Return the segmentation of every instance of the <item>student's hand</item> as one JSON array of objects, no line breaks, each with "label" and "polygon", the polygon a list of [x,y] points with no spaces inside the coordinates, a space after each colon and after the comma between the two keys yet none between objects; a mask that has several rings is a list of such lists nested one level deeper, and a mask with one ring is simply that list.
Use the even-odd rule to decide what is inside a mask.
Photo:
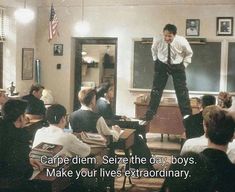
[{"label": "student's hand", "polygon": [[38,161],[34,159],[30,158],[30,163],[32,167],[38,169],[40,171],[44,170],[43,169],[43,168],[42,164]]},{"label": "student's hand", "polygon": [[115,126],[112,126],[112,129],[117,132],[120,133],[121,132],[121,128],[117,125],[113,125]]}]

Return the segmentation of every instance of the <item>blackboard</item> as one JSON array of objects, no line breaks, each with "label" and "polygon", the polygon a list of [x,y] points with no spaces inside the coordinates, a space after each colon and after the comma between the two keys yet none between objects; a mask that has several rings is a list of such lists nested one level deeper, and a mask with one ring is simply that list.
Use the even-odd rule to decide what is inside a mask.
[{"label": "blackboard", "polygon": [[227,91],[230,92],[235,92],[235,43],[233,42],[234,43],[229,43],[228,60],[228,64],[227,81]]},{"label": "blackboard", "polygon": [[[189,91],[214,92],[218,92],[220,87],[220,74],[221,52],[221,42],[208,42],[205,44],[192,44],[191,46],[194,53],[191,64],[186,68],[187,84]],[[133,88],[140,89],[151,89],[152,85],[154,70],[154,65],[151,53],[151,43],[144,43],[141,41],[134,41],[134,58],[133,81]],[[169,77],[165,90],[174,90],[173,82],[171,77]]]}]

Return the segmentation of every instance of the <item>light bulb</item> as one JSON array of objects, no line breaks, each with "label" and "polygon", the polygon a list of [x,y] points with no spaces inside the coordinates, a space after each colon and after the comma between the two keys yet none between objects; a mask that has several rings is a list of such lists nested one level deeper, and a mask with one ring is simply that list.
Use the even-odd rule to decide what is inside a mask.
[{"label": "light bulb", "polygon": [[77,33],[82,36],[86,35],[90,31],[90,27],[89,23],[85,21],[80,21],[82,22],[78,22],[75,26],[75,29],[76,33]]},{"label": "light bulb", "polygon": [[19,8],[21,9],[17,9],[14,14],[17,21],[19,21],[21,23],[26,24],[32,21],[33,20],[35,15],[33,11],[29,9],[23,8]]}]

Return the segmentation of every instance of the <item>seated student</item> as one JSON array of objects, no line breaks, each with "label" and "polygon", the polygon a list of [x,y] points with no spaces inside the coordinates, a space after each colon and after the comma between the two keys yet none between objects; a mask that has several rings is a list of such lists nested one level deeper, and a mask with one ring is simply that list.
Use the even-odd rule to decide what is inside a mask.
[{"label": "seated student", "polygon": [[222,108],[229,109],[232,105],[232,96],[227,92],[220,92],[218,96],[218,105]]},{"label": "seated student", "polygon": [[[114,141],[117,141],[119,137],[120,132],[120,128],[117,126],[113,126],[111,130],[107,125],[103,117],[92,111],[95,109],[96,105],[96,91],[90,88],[87,88],[80,91],[78,96],[82,106],[79,110],[73,112],[70,117],[70,124],[74,132],[82,132],[82,131],[98,133],[106,136],[108,135],[112,135],[114,139]],[[148,162],[151,157],[152,156],[150,151],[143,139],[137,135],[134,141],[134,146],[130,149],[132,149],[132,153],[133,157],[135,155],[141,158],[141,157],[145,157],[146,158]],[[152,165],[148,164],[145,166],[149,169],[153,169]],[[139,168],[140,165],[133,165],[133,168]]]},{"label": "seated student", "polygon": [[203,125],[203,121],[202,112],[205,107],[211,105],[215,105],[216,99],[214,96],[210,95],[204,95],[201,99],[201,108],[199,113],[191,115],[182,122],[184,122],[184,126],[186,130],[186,138],[188,139],[196,137],[199,137],[203,135],[204,133]]},{"label": "seated student", "polygon": [[209,106],[203,110],[203,114],[204,122],[206,129],[206,136],[208,139],[208,148],[201,152],[210,162],[213,166],[215,173],[214,177],[217,178],[216,182],[215,191],[219,191],[228,192],[235,191],[235,166],[229,159],[226,153],[228,146],[229,142],[231,142],[234,134],[235,123],[231,116],[228,115],[228,113],[217,106]]},{"label": "seated student", "polygon": [[119,116],[114,114],[111,105],[111,103],[114,96],[114,88],[112,84],[108,82],[102,84],[101,85],[97,90],[97,95],[96,108],[96,112],[105,119],[110,120],[118,120],[125,116]]},{"label": "seated student", "polygon": [[[11,191],[15,191],[19,192],[24,191],[35,191],[35,189],[32,189],[29,181],[28,180],[32,175],[33,171],[33,167],[37,168],[41,170],[42,168],[39,162],[35,160],[29,158],[30,149],[29,146],[29,138],[26,130],[22,129],[25,125],[25,112],[27,105],[26,101],[18,100],[8,100],[4,105],[2,109],[3,117],[0,128],[0,167],[0,179],[1,183],[5,183],[9,186],[5,186],[6,190],[11,187]],[[1,185],[0,190],[5,187]]]},{"label": "seated student", "polygon": [[63,150],[59,154],[67,156],[71,157],[77,155],[84,157],[88,156],[90,153],[90,146],[86,144],[81,141],[74,135],[73,134],[64,132],[64,129],[67,122],[66,121],[66,111],[65,107],[59,104],[54,104],[48,108],[46,114],[46,118],[50,124],[49,127],[44,127],[40,129],[36,132],[33,144],[33,148],[35,147],[42,142],[50,143],[54,144],[61,145],[63,146]]},{"label": "seated student", "polygon": [[[206,134],[203,135],[199,137],[193,138],[186,140],[186,141],[183,146],[181,150],[181,155],[184,155],[185,153],[192,152],[199,153],[203,151],[204,149],[208,148],[208,140],[206,136]],[[234,142],[229,143],[228,147],[227,152],[228,157],[232,163],[235,163],[235,140],[232,141]],[[206,127],[204,125],[204,132],[206,131]]]},{"label": "seated student", "polygon": [[213,178],[213,172],[208,169],[208,162],[205,156],[196,153],[190,152],[186,153],[178,158],[184,158],[190,160],[187,164],[177,163],[171,165],[169,169],[169,171],[177,172],[180,171],[184,171],[189,173],[190,174],[186,177],[184,174],[182,177],[178,176],[172,176],[166,177],[161,189],[160,192],[215,192],[213,189],[215,184],[215,180]]},{"label": "seated student", "polygon": [[43,118],[45,114],[46,110],[46,109],[42,100],[40,100],[41,96],[42,96],[42,92],[44,88],[44,87],[38,84],[34,84],[36,85],[32,85],[30,90],[29,95],[23,96],[25,97],[21,98],[27,101],[28,101],[28,105],[26,110],[26,114],[28,114],[30,118],[37,119]]}]

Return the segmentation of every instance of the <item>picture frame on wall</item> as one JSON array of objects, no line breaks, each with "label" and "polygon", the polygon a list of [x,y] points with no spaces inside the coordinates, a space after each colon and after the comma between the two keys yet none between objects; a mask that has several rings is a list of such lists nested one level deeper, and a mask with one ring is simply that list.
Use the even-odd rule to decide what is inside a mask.
[{"label": "picture frame on wall", "polygon": [[186,19],[186,36],[199,36],[200,34],[200,20],[198,19]]},{"label": "picture frame on wall", "polygon": [[33,78],[33,71],[34,55],[34,49],[32,48],[22,48],[22,80],[32,80]]},{"label": "picture frame on wall", "polygon": [[233,34],[233,17],[217,17],[216,26],[216,31],[217,36],[232,36]]},{"label": "picture frame on wall", "polygon": [[54,56],[63,56],[63,44],[54,44],[54,46],[53,50]]}]

